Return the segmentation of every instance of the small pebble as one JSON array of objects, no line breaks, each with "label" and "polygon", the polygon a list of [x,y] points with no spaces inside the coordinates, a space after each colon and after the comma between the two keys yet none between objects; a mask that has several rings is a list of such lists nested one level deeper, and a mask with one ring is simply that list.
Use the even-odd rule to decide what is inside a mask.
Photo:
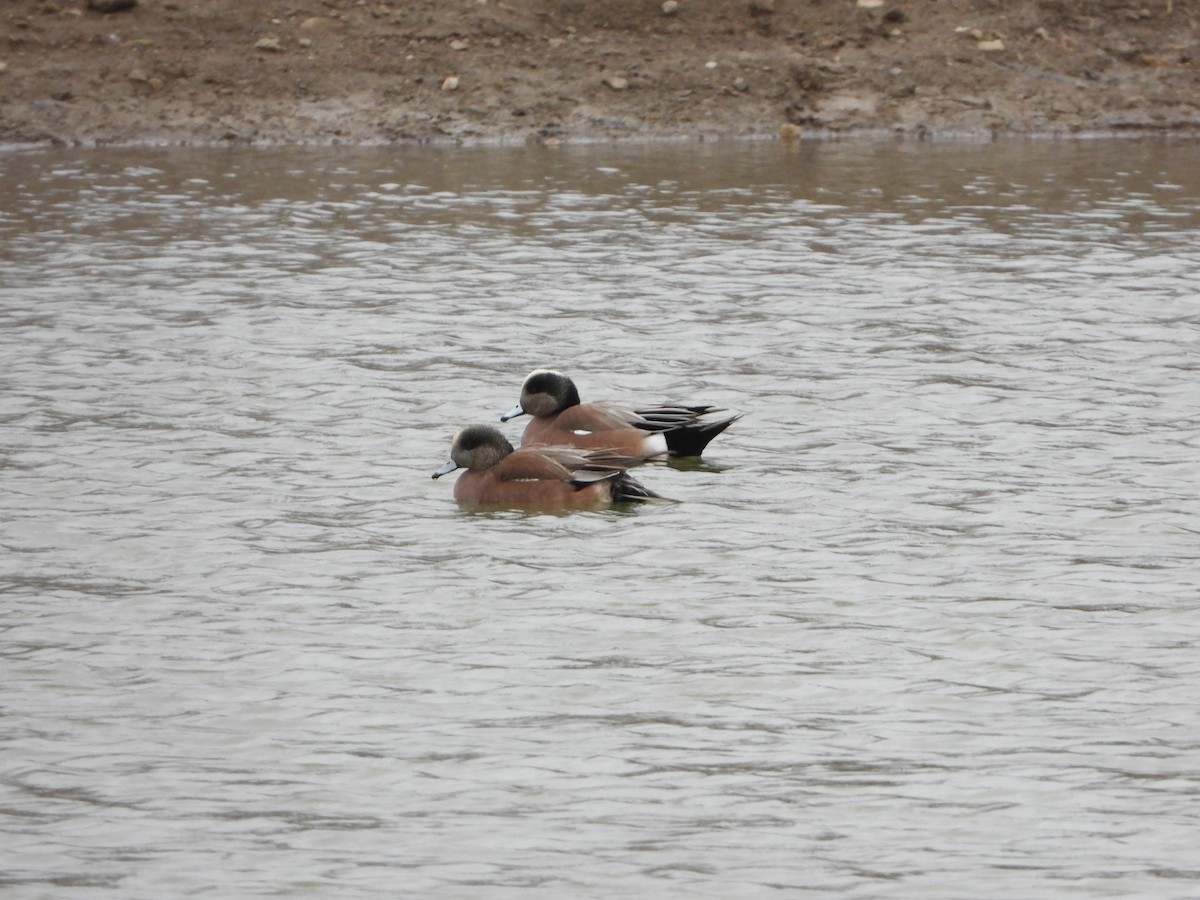
[{"label": "small pebble", "polygon": [[88,0],[87,5],[88,9],[102,13],[113,13],[125,11],[132,9],[137,5],[138,0]]}]

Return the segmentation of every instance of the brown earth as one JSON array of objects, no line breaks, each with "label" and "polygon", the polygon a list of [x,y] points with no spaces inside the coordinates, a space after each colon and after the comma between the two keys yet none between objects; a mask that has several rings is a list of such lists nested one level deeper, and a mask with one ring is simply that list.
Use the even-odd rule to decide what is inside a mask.
[{"label": "brown earth", "polygon": [[141,0],[125,11],[100,11],[131,0],[1,0],[0,5],[0,142],[68,145],[241,142],[351,142],[605,139],[615,137],[801,135],[885,130],[922,137],[932,134],[1200,133],[1200,0],[576,0]]}]

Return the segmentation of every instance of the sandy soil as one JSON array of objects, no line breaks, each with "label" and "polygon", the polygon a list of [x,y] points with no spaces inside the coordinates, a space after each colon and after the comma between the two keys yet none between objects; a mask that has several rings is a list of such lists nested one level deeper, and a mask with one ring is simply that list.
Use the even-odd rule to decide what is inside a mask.
[{"label": "sandy soil", "polygon": [[68,145],[242,142],[544,141],[672,136],[696,137],[827,134],[884,131],[918,137],[945,134],[1055,134],[1135,132],[1200,134],[1200,0],[574,0],[137,0],[131,9],[104,11],[132,0],[4,0],[0,7],[0,142]]}]

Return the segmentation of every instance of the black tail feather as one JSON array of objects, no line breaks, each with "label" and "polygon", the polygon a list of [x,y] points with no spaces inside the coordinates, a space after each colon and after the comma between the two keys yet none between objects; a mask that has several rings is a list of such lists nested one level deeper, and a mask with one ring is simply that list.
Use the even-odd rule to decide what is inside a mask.
[{"label": "black tail feather", "polygon": [[735,421],[740,418],[740,414],[727,415],[722,418],[714,418],[714,414],[728,412],[718,407],[707,405],[664,404],[656,407],[636,409],[637,420],[632,423],[637,427],[650,432],[661,433],[665,438],[670,455],[684,457],[701,455],[708,444]]},{"label": "black tail feather", "polygon": [[614,503],[637,503],[655,499],[661,499],[661,495],[650,490],[638,481],[626,473],[622,473],[611,480]]},{"label": "black tail feather", "polygon": [[741,416],[734,415],[714,421],[698,421],[662,432],[664,434],[670,455],[683,457],[700,456],[708,444]]},{"label": "black tail feather", "polygon": [[613,468],[598,465],[578,471],[570,481],[577,491],[606,480],[610,486],[612,503],[635,503],[655,499],[662,499],[660,495],[647,488],[622,468]]}]

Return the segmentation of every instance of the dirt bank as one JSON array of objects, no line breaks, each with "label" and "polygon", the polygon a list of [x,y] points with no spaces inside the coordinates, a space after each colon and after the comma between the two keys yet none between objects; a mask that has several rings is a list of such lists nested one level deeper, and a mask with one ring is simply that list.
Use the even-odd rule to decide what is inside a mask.
[{"label": "dirt bank", "polygon": [[739,136],[886,130],[908,135],[1109,132],[1200,133],[1200,0],[559,0],[140,0],[130,9],[106,12],[94,7],[128,5],[129,0],[6,0],[0,10],[0,142],[54,144],[582,139],[647,136]]}]

